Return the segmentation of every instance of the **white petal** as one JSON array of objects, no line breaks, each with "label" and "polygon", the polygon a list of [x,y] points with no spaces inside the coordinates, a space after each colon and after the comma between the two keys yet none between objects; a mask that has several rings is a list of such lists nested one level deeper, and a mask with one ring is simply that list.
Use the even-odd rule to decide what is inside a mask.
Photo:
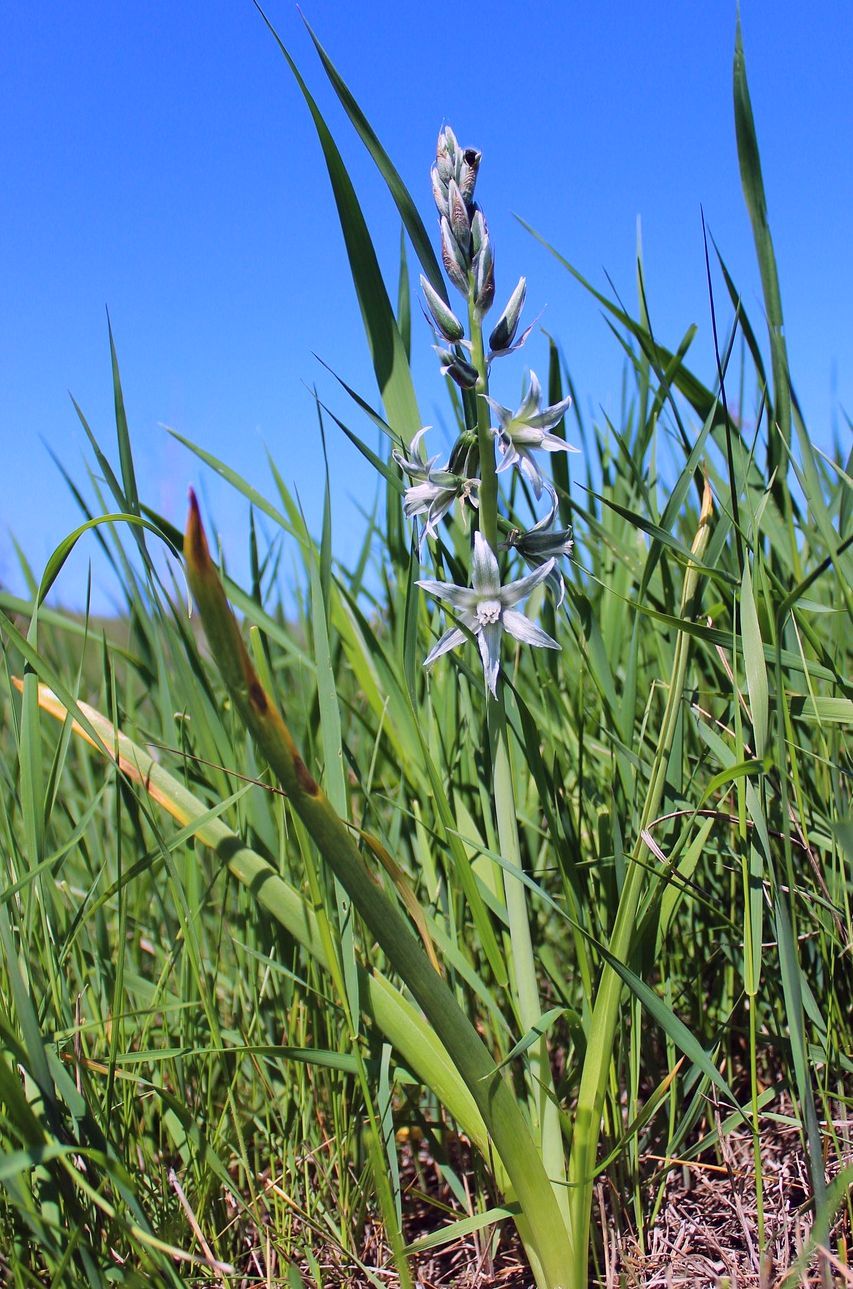
[{"label": "white petal", "polygon": [[501,404],[496,400],[487,395],[481,395],[481,397],[490,405],[497,415],[499,421],[502,426],[508,423],[512,418],[512,412]]},{"label": "white petal", "polygon": [[495,698],[499,666],[500,641],[502,632],[502,626],[500,622],[483,625],[477,634],[477,639],[483,664],[486,685]]},{"label": "white petal", "polygon": [[436,486],[428,482],[424,482],[407,488],[404,497],[404,512],[407,518],[411,518],[420,513],[429,509],[435,499],[437,491]]},{"label": "white petal", "polygon": [[543,488],[550,488],[550,485],[529,451],[523,449],[518,453],[519,459],[519,468],[528,479],[538,501],[541,497]]},{"label": "white petal", "polygon": [[511,444],[507,447],[501,439],[500,444],[500,448],[503,455],[496,468],[496,473],[500,473],[506,470],[519,460],[519,456],[517,451]]},{"label": "white petal", "polygon": [[426,522],[429,530],[435,532],[438,525],[450,509],[455,499],[455,492],[447,490],[441,490],[436,496],[429,509]]},{"label": "white petal", "polygon": [[561,420],[572,404],[572,399],[570,396],[557,403],[543,409],[536,415],[530,418],[529,423],[543,429],[551,429]]},{"label": "white petal", "polygon": [[422,438],[431,427],[432,426],[424,426],[413,437],[409,446],[409,450],[413,458],[418,454],[418,447]]},{"label": "white petal", "polygon": [[549,576],[547,584],[551,591],[555,602],[555,608],[559,608],[562,604],[565,597],[565,586],[564,579],[561,573],[554,571]]},{"label": "white petal", "polygon": [[546,487],[551,496],[552,504],[551,508],[542,519],[537,522],[532,529],[528,530],[531,533],[538,533],[547,530],[551,525],[556,515],[558,505],[558,501],[555,489],[546,480]]},{"label": "white petal", "polygon": [[523,614],[515,610],[509,609],[503,613],[503,624],[508,633],[520,641],[533,646],[560,649],[560,645],[540,627]]},{"label": "white petal", "polygon": [[505,433],[509,436],[516,447],[535,448],[540,447],[543,437],[543,431],[530,426],[528,422],[516,418],[511,425],[506,428]]},{"label": "white petal", "polygon": [[497,560],[493,551],[482,533],[478,530],[475,534],[472,567],[472,585],[478,599],[483,598],[498,598],[500,593],[500,578]]},{"label": "white petal", "polygon": [[429,579],[425,579],[415,582],[419,587],[436,598],[444,601],[461,610],[470,610],[474,608],[479,598],[477,594],[469,588],[461,588],[449,583],[441,582]]},{"label": "white petal", "polygon": [[551,558],[532,572],[517,580],[510,583],[501,589],[500,597],[505,609],[525,598],[538,585],[545,580],[554,567],[555,560]]},{"label": "white petal", "polygon": [[578,452],[579,449],[569,444],[560,437],[549,433],[545,433],[542,438],[541,445],[542,449],[549,452],[561,451],[574,452]]},{"label": "white petal", "polygon": [[465,634],[461,629],[454,627],[445,632],[439,639],[427,656],[423,664],[426,667],[431,665],[441,656],[464,642],[466,638]]},{"label": "white petal", "polygon": [[541,394],[541,388],[538,378],[532,370],[529,374],[529,387],[516,414],[517,419],[526,421],[529,417],[537,413],[539,406]]}]

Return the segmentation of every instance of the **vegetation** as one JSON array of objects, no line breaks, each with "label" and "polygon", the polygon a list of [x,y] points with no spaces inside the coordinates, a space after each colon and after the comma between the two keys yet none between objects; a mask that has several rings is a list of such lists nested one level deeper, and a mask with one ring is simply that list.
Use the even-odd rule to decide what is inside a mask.
[{"label": "vegetation", "polygon": [[[0,594],[4,658],[0,825],[5,860],[0,917],[0,1263],[9,1284],[341,1283],[412,1284],[419,1252],[474,1231],[488,1252],[513,1223],[539,1289],[580,1289],[603,1272],[603,1243],[590,1229],[596,1179],[610,1176],[613,1218],[645,1249],[661,1208],[669,1160],[697,1159],[746,1126],[753,1142],[757,1257],[770,1247],[761,1143],[780,1120],[797,1129],[815,1223],[792,1282],[812,1263],[828,1277],[844,1258],[853,1063],[853,833],[845,736],[853,709],[849,676],[853,573],[851,471],[815,449],[794,394],[740,38],[733,85],[739,157],[764,290],[769,359],[722,260],[717,372],[704,383],[687,364],[693,328],[673,353],[655,340],[641,289],[637,318],[589,287],[613,321],[632,383],[618,425],[588,423],[579,412],[558,343],[549,339],[546,393],[531,374],[517,410],[497,402],[521,347],[525,280],[496,294],[490,231],[474,196],[480,155],[442,130],[434,173],[444,273],[413,199],[319,44],[321,63],[395,199],[419,269],[459,436],[446,462],[426,456],[408,357],[412,344],[406,261],[394,310],[342,158],[291,57],[327,161],[381,394],[382,410],[343,385],[351,414],[318,408],[377,468],[377,498],[352,561],[334,559],[329,496],[316,539],[274,461],[269,496],[193,443],[188,446],[251,503],[249,586],[228,576],[228,550],[214,558],[193,495],[185,538],[140,499],[112,336],[118,468],[86,425],[96,462],[83,525],[61,544],[26,603]],[[100,541],[127,597],[122,631],[48,608],[44,600],[79,539]],[[428,1187],[414,1142],[421,1142],[452,1203],[435,1202],[428,1235],[411,1240],[406,1226]],[[296,613],[284,610],[283,551],[302,561]],[[204,627],[188,617],[180,558]]]}]

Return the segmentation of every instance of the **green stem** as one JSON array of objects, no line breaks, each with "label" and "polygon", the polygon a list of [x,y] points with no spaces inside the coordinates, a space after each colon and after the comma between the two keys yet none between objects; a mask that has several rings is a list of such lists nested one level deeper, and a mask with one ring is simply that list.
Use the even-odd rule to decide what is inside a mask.
[{"label": "green stem", "polygon": [[757,1061],[757,998],[753,996],[748,999],[749,1007],[750,1070],[753,1149],[753,1162],[756,1197],[759,1255],[762,1265],[766,1255],[766,1237],[762,1166],[760,1144],[760,1118]]},{"label": "green stem", "polygon": [[[570,1222],[562,1132],[551,1070],[547,1037],[543,1037],[528,1050],[528,1105],[532,1130],[566,1225]],[[508,967],[515,1011],[523,1035],[539,1021],[542,1011],[531,930],[527,890],[519,876],[503,867],[501,871],[509,925]],[[473,290],[469,298],[469,327],[472,345],[472,363],[478,372],[476,391],[481,482],[479,498],[481,532],[497,554],[498,522],[498,493],[494,441],[490,427],[489,406],[483,395],[488,394],[488,375],[481,320],[473,302]],[[519,873],[522,863],[503,685],[496,700],[488,699],[488,726],[493,768],[493,786],[500,855]]]},{"label": "green stem", "polygon": [[490,425],[489,407],[484,396],[488,394],[488,374],[483,339],[482,322],[474,305],[473,288],[469,294],[469,328],[471,340],[471,360],[479,375],[475,389],[478,440],[480,463],[479,516],[480,529],[493,551],[497,552],[498,538],[498,484],[496,470],[494,442]]},{"label": "green stem", "polygon": [[[528,1051],[529,1090],[528,1104],[534,1139],[538,1142],[545,1167],[567,1226],[570,1220],[565,1157],[558,1105],[553,1082],[547,1038],[543,1035]],[[515,1008],[522,1034],[526,1034],[540,1019],[542,1011],[525,884],[513,873],[502,867],[503,884],[509,925],[508,972],[513,993]],[[493,765],[493,783],[500,852],[505,861],[521,872],[522,864],[504,695],[502,687],[498,701],[489,703],[489,728]]]}]

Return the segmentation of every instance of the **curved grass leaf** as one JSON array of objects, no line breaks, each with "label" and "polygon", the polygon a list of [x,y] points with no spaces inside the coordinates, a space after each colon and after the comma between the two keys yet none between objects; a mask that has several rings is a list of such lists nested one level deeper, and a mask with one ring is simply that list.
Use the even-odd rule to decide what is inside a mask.
[{"label": "curved grass leaf", "polygon": [[267,17],[258,6],[262,16],[293,74],[309,108],[320,142],[333,190],[354,283],[371,352],[375,374],[389,423],[408,443],[421,425],[417,402],[405,349],[381,273],[373,244],[353,186],[338,149],[322,115],[294,61]]},{"label": "curved grass leaf", "polygon": [[428,234],[414,202],[402,179],[366,118],[307,21],[303,19],[329,79],[342,105],[385,181],[397,207],[424,273],[431,285],[447,304],[448,299],[444,279]]}]

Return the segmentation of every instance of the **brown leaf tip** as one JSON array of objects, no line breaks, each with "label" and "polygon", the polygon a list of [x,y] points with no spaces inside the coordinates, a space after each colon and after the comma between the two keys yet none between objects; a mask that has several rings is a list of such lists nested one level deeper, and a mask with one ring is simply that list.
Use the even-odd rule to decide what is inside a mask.
[{"label": "brown leaf tip", "polygon": [[201,518],[200,510],[194,489],[190,487],[188,491],[189,510],[185,534],[184,547],[185,558],[198,569],[210,563],[209,550]]},{"label": "brown leaf tip", "polygon": [[311,796],[317,796],[319,792],[318,785],[311,775],[301,757],[297,754],[293,756],[293,764],[298,784],[302,791]]}]

